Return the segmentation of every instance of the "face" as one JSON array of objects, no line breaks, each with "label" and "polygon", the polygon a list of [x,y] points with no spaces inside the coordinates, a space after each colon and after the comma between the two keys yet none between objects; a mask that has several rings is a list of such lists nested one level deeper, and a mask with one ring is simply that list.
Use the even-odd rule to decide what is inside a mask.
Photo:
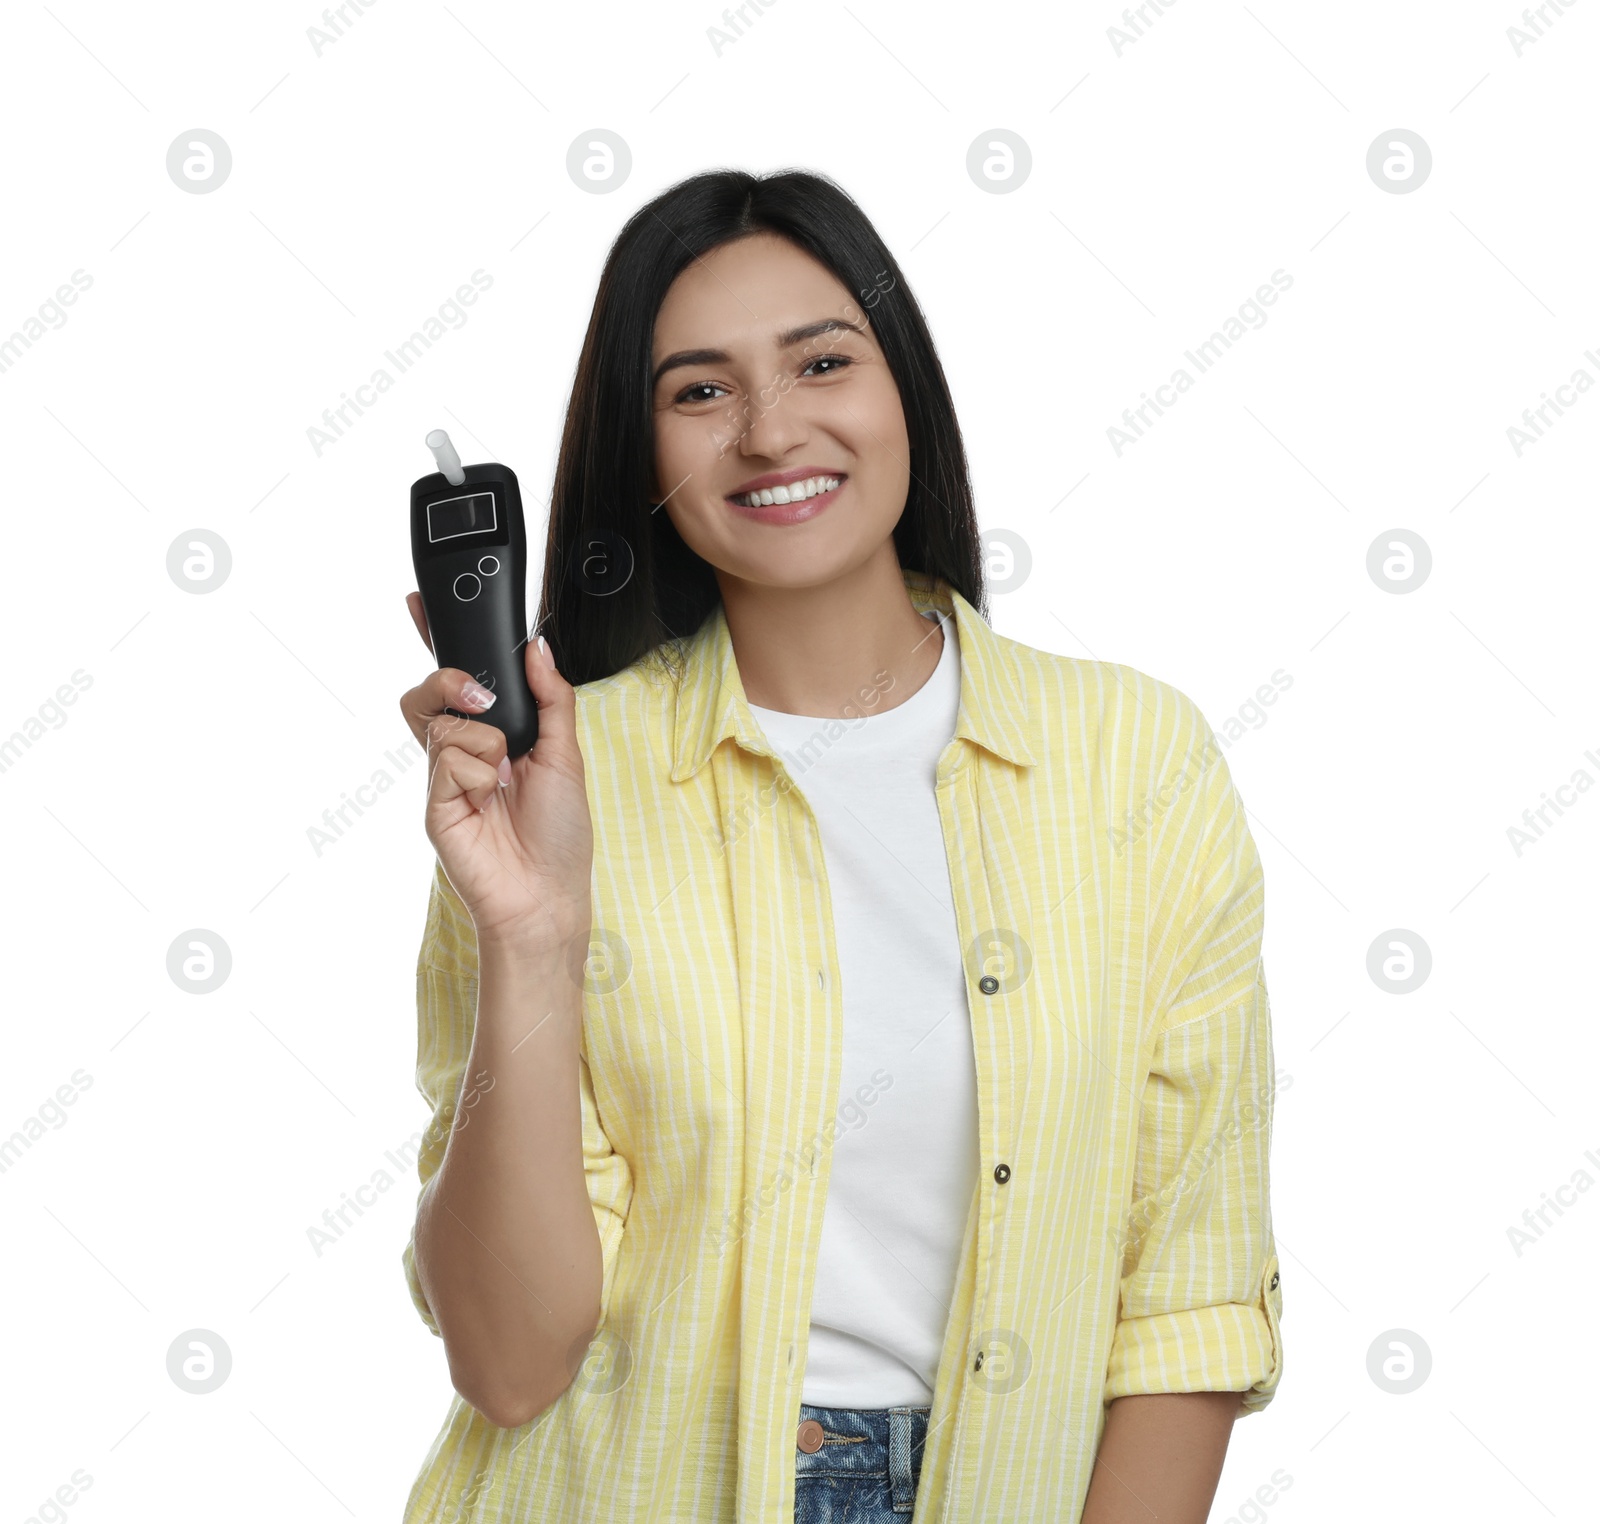
[{"label": "face", "polygon": [[[689,547],[724,575],[767,586],[806,587],[830,581],[883,551],[905,507],[909,483],[909,445],[899,393],[862,304],[823,265],[782,238],[762,232],[721,247],[685,269],[670,288],[657,317],[653,346],[656,500]],[[741,510],[733,498],[754,488],[769,492],[798,478],[836,487],[800,501]]]}]

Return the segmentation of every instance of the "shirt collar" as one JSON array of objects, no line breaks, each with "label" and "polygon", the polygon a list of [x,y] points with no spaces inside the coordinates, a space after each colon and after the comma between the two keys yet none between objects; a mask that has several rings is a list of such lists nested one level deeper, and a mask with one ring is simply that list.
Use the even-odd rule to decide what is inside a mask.
[{"label": "shirt collar", "polygon": [[[1027,720],[1021,688],[1003,637],[997,635],[973,606],[943,578],[901,568],[907,591],[919,613],[934,609],[955,620],[960,660],[960,698],[954,733],[1018,765],[1031,766],[1037,761],[1027,739]],[[747,750],[760,755],[775,755],[751,711],[737,667],[723,605],[719,601],[685,646],[682,680],[677,689],[671,781],[680,782],[697,773],[723,739],[731,737]]]}]

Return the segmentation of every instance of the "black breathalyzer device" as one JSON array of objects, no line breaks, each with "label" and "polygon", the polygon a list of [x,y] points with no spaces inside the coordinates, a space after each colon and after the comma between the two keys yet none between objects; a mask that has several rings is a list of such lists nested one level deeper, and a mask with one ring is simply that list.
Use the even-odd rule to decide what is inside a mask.
[{"label": "black breathalyzer device", "polygon": [[488,463],[463,466],[445,431],[435,429],[425,437],[440,470],[414,481],[411,490],[411,534],[414,569],[437,665],[465,670],[497,698],[487,711],[468,715],[451,708],[445,712],[491,724],[506,733],[508,758],[517,759],[534,746],[538,732],[537,706],[526,680],[524,647],[528,637],[525,618],[526,536],[517,478],[504,464]]}]

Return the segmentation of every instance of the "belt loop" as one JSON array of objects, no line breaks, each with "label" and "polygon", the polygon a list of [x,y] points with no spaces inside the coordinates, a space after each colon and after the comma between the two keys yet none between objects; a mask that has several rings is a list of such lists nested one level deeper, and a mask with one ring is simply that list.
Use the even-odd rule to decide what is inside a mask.
[{"label": "belt loop", "polygon": [[889,1410],[889,1423],[888,1466],[892,1497],[892,1507],[897,1511],[907,1511],[914,1507],[916,1489],[912,1471],[911,1440],[915,1415],[909,1411]]}]

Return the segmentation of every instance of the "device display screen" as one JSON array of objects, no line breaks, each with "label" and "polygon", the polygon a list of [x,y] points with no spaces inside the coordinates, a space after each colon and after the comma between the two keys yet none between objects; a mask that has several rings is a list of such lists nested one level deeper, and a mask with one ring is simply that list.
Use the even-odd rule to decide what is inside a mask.
[{"label": "device display screen", "polygon": [[429,503],[427,510],[429,542],[434,543],[459,536],[495,530],[497,526],[494,494],[490,490]]}]

